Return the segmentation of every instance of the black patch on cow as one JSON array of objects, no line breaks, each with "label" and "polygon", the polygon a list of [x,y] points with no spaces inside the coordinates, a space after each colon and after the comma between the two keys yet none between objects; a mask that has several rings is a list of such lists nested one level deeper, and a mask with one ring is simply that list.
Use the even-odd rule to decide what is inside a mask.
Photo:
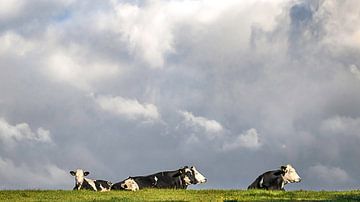
[{"label": "black patch on cow", "polygon": [[[284,171],[282,170],[276,170],[272,171],[269,171],[264,173],[256,178],[254,182],[250,185],[249,184],[248,189],[258,189],[277,190],[284,190],[282,187],[284,181],[283,178]],[[260,184],[261,180],[262,180],[262,184]]]},{"label": "black patch on cow", "polygon": [[131,179],[132,179],[138,184],[139,188],[139,189],[148,188],[156,188],[157,181],[155,179],[155,175],[150,175],[148,176],[141,176],[131,177]]},{"label": "black patch on cow", "polygon": [[285,175],[285,171],[283,170],[276,170],[273,174],[277,176],[283,175],[281,176]]},{"label": "black patch on cow", "polygon": [[144,176],[140,176],[130,177],[138,184],[139,188],[139,189],[150,188],[165,188],[182,189],[186,189],[187,187],[183,179],[184,173],[185,168],[188,168],[186,167],[183,168],[178,170],[172,171],[166,171],[157,173],[150,175]]},{"label": "black patch on cow", "polygon": [[97,191],[94,189],[95,188],[91,186],[87,180],[88,179],[84,179],[83,183],[81,184],[81,188],[80,189],[90,190]]},{"label": "black patch on cow", "polygon": [[102,190],[101,186],[102,187],[109,190],[112,184],[111,182],[103,180],[94,180],[95,185],[97,190],[100,191]]},{"label": "black patch on cow", "polygon": [[[113,183],[115,184],[111,185],[111,190],[126,190],[121,186],[122,182],[123,184],[125,180],[117,183]],[[127,188],[126,186],[125,188]]]}]

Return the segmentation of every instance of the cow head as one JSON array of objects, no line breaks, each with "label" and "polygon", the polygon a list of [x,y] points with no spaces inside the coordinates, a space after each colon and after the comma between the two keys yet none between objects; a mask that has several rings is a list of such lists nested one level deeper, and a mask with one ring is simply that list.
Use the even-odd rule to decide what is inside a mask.
[{"label": "cow head", "polygon": [[180,176],[182,180],[186,185],[195,184],[205,183],[207,180],[200,172],[196,170],[196,168],[192,166],[190,169],[188,166],[184,166],[186,167],[179,169],[177,173],[173,176],[175,177],[179,177]]},{"label": "cow head", "polygon": [[283,178],[285,183],[292,183],[296,182],[297,183],[301,181],[301,179],[299,175],[297,173],[295,169],[296,168],[294,168],[289,164],[285,166],[281,166],[281,169],[284,173]]},{"label": "cow head", "polygon": [[193,165],[190,169],[192,172],[196,181],[196,184],[204,183],[208,180],[204,177],[206,176],[203,176]]},{"label": "cow head", "polygon": [[83,169],[78,169],[75,171],[70,171],[70,174],[73,176],[75,176],[75,185],[77,188],[81,188],[80,187],[82,184],[84,180],[84,176],[86,176],[90,173],[86,171],[81,170]]},{"label": "cow head", "polygon": [[129,178],[123,181],[120,186],[125,190],[135,191],[139,190],[139,186],[138,185],[135,181],[135,180],[130,177]]}]

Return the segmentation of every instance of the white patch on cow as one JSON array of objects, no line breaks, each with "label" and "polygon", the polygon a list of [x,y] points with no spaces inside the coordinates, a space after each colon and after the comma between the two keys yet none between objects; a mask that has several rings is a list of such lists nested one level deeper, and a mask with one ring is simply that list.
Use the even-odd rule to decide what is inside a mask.
[{"label": "white patch on cow", "polygon": [[192,184],[190,178],[189,177],[185,175],[183,179],[186,185],[188,185]]},{"label": "white patch on cow", "polygon": [[96,191],[105,192],[106,191],[110,191],[110,188],[103,187],[100,183],[100,190],[98,190]]},{"label": "white patch on cow", "polygon": [[[184,175],[183,181],[184,181],[186,185],[188,185],[192,184],[191,181],[191,179],[186,175]],[[185,173],[188,173],[192,174],[192,171],[188,168],[186,167],[184,170]]]},{"label": "white patch on cow", "polygon": [[185,173],[190,172],[191,172],[191,168],[190,170],[186,165],[184,172],[185,170]]},{"label": "white patch on cow", "polygon": [[259,183],[259,187],[262,188],[263,186],[263,184],[264,178],[262,177]]},{"label": "white patch on cow", "polygon": [[289,183],[300,182],[301,180],[300,176],[297,173],[295,169],[296,168],[294,168],[289,164],[284,167],[286,167],[284,171],[285,171],[285,173],[283,177],[284,181],[285,184]]},{"label": "white patch on cow", "polygon": [[158,179],[155,175],[154,179],[155,181],[155,185],[157,183]]},{"label": "white patch on cow", "polygon": [[131,178],[129,178],[125,180],[121,185],[121,187],[125,189],[126,190],[135,191],[139,190],[139,187],[137,183]]},{"label": "white patch on cow", "polygon": [[204,183],[208,180],[193,166],[192,168],[191,166],[191,169],[195,176],[194,176],[197,182],[197,184]]}]

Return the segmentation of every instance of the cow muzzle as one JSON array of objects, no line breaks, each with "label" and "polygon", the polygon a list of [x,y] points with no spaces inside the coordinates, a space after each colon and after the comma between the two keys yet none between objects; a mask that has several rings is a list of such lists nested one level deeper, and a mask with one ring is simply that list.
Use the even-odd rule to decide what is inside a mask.
[{"label": "cow muzzle", "polygon": [[292,180],[289,182],[293,183],[297,183],[301,182],[301,178],[297,178],[299,179]]}]

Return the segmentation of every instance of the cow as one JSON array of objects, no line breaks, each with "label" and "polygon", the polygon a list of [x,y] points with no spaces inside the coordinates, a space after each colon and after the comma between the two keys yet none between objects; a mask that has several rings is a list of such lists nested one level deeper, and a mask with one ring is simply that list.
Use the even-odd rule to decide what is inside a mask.
[{"label": "cow", "polygon": [[297,183],[301,181],[301,179],[294,168],[289,164],[288,165],[280,167],[280,170],[275,170],[266,172],[256,178],[256,179],[252,184],[248,186],[248,189],[257,189],[276,190],[285,190],[284,187],[286,184],[295,182]]},{"label": "cow", "polygon": [[72,189],[75,190],[83,190],[81,189],[96,191],[109,191],[111,187],[112,183],[110,181],[102,180],[94,180],[86,178],[84,177],[90,174],[88,173],[90,172],[80,169],[75,170],[77,171],[70,171],[71,176],[75,176],[75,187]]},{"label": "cow", "polygon": [[204,183],[208,180],[194,167],[190,167],[186,166],[185,167],[172,171],[165,171],[145,176],[140,176],[130,177],[120,182],[113,184],[111,188],[113,190],[130,190],[135,191],[140,189],[149,188],[161,188],[185,189],[192,184],[197,184]]}]

